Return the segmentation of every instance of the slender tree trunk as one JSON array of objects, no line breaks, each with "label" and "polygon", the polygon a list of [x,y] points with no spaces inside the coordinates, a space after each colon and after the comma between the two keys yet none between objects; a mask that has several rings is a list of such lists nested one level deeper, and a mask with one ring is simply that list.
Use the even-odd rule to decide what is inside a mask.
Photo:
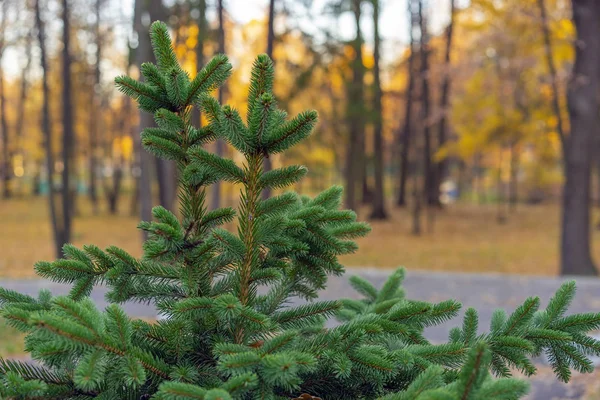
[{"label": "slender tree trunk", "polygon": [[405,115],[404,126],[399,132],[402,136],[400,141],[401,145],[399,181],[399,189],[397,201],[397,206],[402,207],[406,205],[406,195],[409,163],[411,140],[413,125],[412,117],[415,79],[414,75],[415,63],[415,47],[413,31],[417,20],[414,10],[414,5],[413,0],[408,0],[408,4],[410,19],[410,26],[409,30],[410,42],[410,52],[408,60],[408,80],[406,92]]},{"label": "slender tree trunk", "polygon": [[362,105],[363,99],[363,91],[364,69],[362,61],[362,35],[360,27],[361,6],[362,0],[353,0],[352,5],[355,21],[356,37],[353,45],[354,51],[352,63],[352,79],[348,86],[348,91],[347,118],[349,134],[349,145],[346,157],[346,207],[356,211],[358,207],[357,198],[359,186],[363,184],[364,164],[364,140],[363,113]]},{"label": "slender tree trunk", "polygon": [[[137,193],[136,195],[139,200],[140,210],[140,216],[143,221],[149,221],[153,218],[151,214],[152,204],[151,177],[152,156],[142,148],[141,141],[141,137],[137,135],[135,145],[139,170],[139,175],[137,185]],[[136,0],[135,7],[134,22],[134,26],[138,36],[138,44],[135,57],[138,68],[142,63],[154,61],[148,32],[149,26],[142,16],[146,13],[151,12],[153,8],[148,8],[148,0]],[[140,111],[139,124],[137,131],[140,132],[144,129],[154,125],[153,116],[147,113]],[[147,239],[147,233],[142,230],[142,236],[143,240]]]},{"label": "slender tree trunk", "polygon": [[[25,151],[23,143],[23,133],[25,117],[25,108],[27,100],[29,88],[29,73],[31,69],[32,59],[32,44],[34,31],[32,29],[28,34],[26,38],[26,65],[21,74],[21,79],[20,96],[18,104],[16,125],[15,129],[16,149],[15,153],[12,158],[20,157],[22,163],[25,164]],[[19,185],[19,195],[22,191],[20,189],[21,185]]]},{"label": "slender tree trunk", "polygon": [[100,130],[100,124],[101,118],[97,118],[100,111],[100,102],[96,93],[100,85],[101,75],[100,64],[102,53],[102,40],[100,32],[100,12],[102,0],[96,0],[95,5],[95,17],[96,19],[94,29],[96,49],[96,56],[93,83],[93,90],[91,90],[90,97],[89,130],[90,139],[89,148],[89,195],[92,205],[94,214],[98,214],[97,171],[97,160],[96,153],[98,145],[98,134]]},{"label": "slender tree trunk", "polygon": [[424,9],[423,0],[419,0],[419,26],[421,34],[420,41],[420,62],[421,92],[421,116],[423,127],[423,136],[424,140],[423,153],[423,176],[424,180],[423,187],[424,192],[422,197],[426,205],[432,204],[432,199],[431,194],[433,185],[432,178],[431,151],[431,142],[429,100],[429,39],[426,20],[424,14]]},{"label": "slender tree trunk", "polygon": [[122,98],[123,105],[120,110],[112,113],[112,117],[113,125],[110,130],[113,134],[107,137],[104,143],[104,154],[110,156],[113,169],[112,177],[104,182],[104,191],[110,215],[116,215],[118,212],[118,208],[123,176],[123,170],[124,158],[122,154],[114,155],[112,145],[116,135],[124,137],[129,130],[127,121],[131,120],[131,113],[132,103],[129,97]]},{"label": "slender tree trunk", "polygon": [[[275,14],[274,10],[275,6],[275,0],[269,0],[268,24],[267,39],[267,45],[266,54],[274,61],[273,53],[274,41],[275,36],[274,33],[274,18]],[[272,162],[270,157],[265,157],[263,164],[263,168],[264,172],[269,172],[272,168]],[[271,189],[272,188],[268,187],[263,190],[261,195],[263,199],[268,199],[271,195]]]},{"label": "slender tree trunk", "polygon": [[[204,66],[204,46],[206,38],[208,34],[208,26],[206,18],[206,0],[198,0],[198,18],[197,22],[198,28],[197,44],[196,49],[196,68],[197,74]],[[201,127],[202,123],[201,118],[201,113],[196,106],[192,112],[192,122],[197,127]]]},{"label": "slender tree trunk", "polygon": [[[422,204],[425,191],[424,190],[424,179],[420,184],[419,179],[419,175],[416,171],[412,175],[412,199],[413,197],[412,206],[412,228],[411,233],[416,236],[420,236],[422,232],[421,223]],[[419,155],[417,151],[415,151],[414,154],[417,160],[416,164],[418,164]],[[415,142],[415,150],[418,150],[419,145],[418,147]]]},{"label": "slender tree trunk", "polygon": [[2,4],[2,12],[0,20],[0,132],[2,139],[2,161],[0,164],[0,172],[2,172],[3,190],[3,198],[11,198],[11,190],[10,183],[12,176],[10,157],[9,138],[9,131],[6,113],[7,110],[6,103],[4,83],[4,72],[2,66],[2,60],[5,48],[7,47],[5,36],[9,1],[4,1]]},{"label": "slender tree trunk", "polygon": [[497,189],[497,201],[496,199],[497,207],[497,213],[496,217],[497,223],[502,224],[506,223],[505,203],[504,186],[502,178],[502,163],[503,149],[500,147],[499,152],[496,181]]},{"label": "slender tree trunk", "polygon": [[40,0],[36,0],[34,4],[36,25],[40,51],[40,64],[42,71],[42,108],[41,129],[44,136],[44,145],[46,153],[46,166],[47,170],[49,191],[48,196],[50,220],[55,246],[55,253],[56,257],[60,257],[62,252],[62,247],[65,243],[61,242],[62,236],[60,232],[61,228],[57,216],[54,189],[54,156],[52,148],[52,131],[49,101],[50,103],[49,76],[45,39],[45,26],[41,17]]},{"label": "slender tree trunk", "polygon": [[[177,182],[177,169],[174,161],[162,159],[157,157],[153,157],[156,169],[156,177],[158,182],[159,196],[159,204],[168,210],[174,212],[178,189]],[[168,16],[163,6],[162,0],[154,0],[148,2],[149,12],[152,21],[159,20],[165,20]],[[180,37],[179,29],[175,28],[177,33],[176,40]],[[146,30],[142,33],[148,37],[148,31]],[[179,22],[186,15],[182,15],[178,19]]]},{"label": "slender tree trunk", "polygon": [[379,23],[379,13],[380,7],[379,0],[373,0],[374,45],[374,102],[373,106],[374,112],[374,164],[375,186],[373,196],[371,219],[387,219],[387,214],[385,206],[384,179],[384,156],[382,126],[382,91],[380,79],[380,46]]},{"label": "slender tree trunk", "polygon": [[[218,49],[219,53],[225,53],[225,42],[224,19],[224,9],[223,0],[218,0],[217,4],[218,24]],[[212,208],[215,209],[221,206],[221,182],[217,182],[213,185],[212,192]],[[215,153],[220,156],[224,155],[225,148],[225,144],[222,139],[218,139],[215,144]],[[223,104],[225,98],[226,86],[224,85],[219,88],[218,99],[219,103]]]},{"label": "slender tree trunk", "polygon": [[[443,77],[440,100],[441,119],[439,123],[438,140],[438,147],[441,148],[446,144],[447,138],[447,134],[449,98],[451,82],[451,54],[453,34],[453,30],[455,15],[455,0],[450,0],[450,21],[446,30],[446,42]],[[440,186],[446,177],[448,166],[448,161],[444,158],[437,163],[433,179],[432,193],[431,199],[435,205],[441,206],[440,197]]]},{"label": "slender tree trunk", "polygon": [[71,233],[73,210],[72,175],[73,174],[74,138],[71,74],[70,33],[70,12],[68,0],[62,0],[63,39],[62,62],[62,121],[63,125],[62,156],[63,165],[62,178],[62,217],[64,221],[61,242],[65,243],[69,243],[71,239]]},{"label": "slender tree trunk", "polygon": [[2,135],[2,164],[0,168],[2,168],[3,192],[3,198],[7,199],[12,197],[11,185],[12,171],[10,159],[9,134],[9,130],[6,115],[7,108],[6,105],[6,100],[4,86],[4,75],[2,67],[0,65],[0,128]]},{"label": "slender tree trunk", "polygon": [[517,207],[518,199],[518,180],[519,158],[519,150],[517,144],[513,142],[510,147],[510,171],[509,194],[509,209],[511,212],[515,212]]},{"label": "slender tree trunk", "polygon": [[[569,84],[567,101],[571,125],[571,132],[565,142],[565,183],[563,197],[562,231],[561,242],[561,274],[598,275],[591,256],[590,245],[590,194],[591,162],[599,103],[598,98],[600,54],[600,7],[596,0],[573,0],[573,19],[577,34],[575,49],[575,63],[573,69],[573,75]],[[550,47],[547,23],[544,18],[546,48]],[[553,65],[549,51],[549,64]]]},{"label": "slender tree trunk", "polygon": [[[552,92],[552,106],[555,116],[557,119],[557,131],[560,139],[563,145],[563,152],[565,145],[566,135],[562,118],[560,103],[557,74],[552,52],[552,46],[548,21],[545,5],[545,0],[538,0],[541,16],[541,25],[544,42],[544,46],[547,64],[550,73]],[[581,1],[573,0],[573,12],[575,18],[575,11],[576,3],[584,3]]]}]

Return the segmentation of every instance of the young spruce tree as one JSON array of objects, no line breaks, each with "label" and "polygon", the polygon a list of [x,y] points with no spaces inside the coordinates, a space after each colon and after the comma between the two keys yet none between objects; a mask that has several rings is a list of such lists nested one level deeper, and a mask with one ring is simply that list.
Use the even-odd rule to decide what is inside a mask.
[{"label": "young spruce tree", "polygon": [[[124,76],[115,80],[121,91],[137,100],[141,109],[154,115],[158,127],[144,130],[141,141],[149,152],[178,163],[180,182],[180,218],[160,206],[153,209],[154,220],[139,224],[149,235],[140,261],[115,246],[104,251],[94,246],[64,247],[65,259],[37,264],[37,273],[54,281],[73,284],[69,296],[53,297],[43,290],[37,299],[0,288],[0,315],[26,335],[26,347],[34,362],[0,360],[0,397],[8,399],[145,399],[169,400],[202,399],[409,399],[517,399],[527,392],[527,383],[509,377],[514,369],[529,375],[536,373],[530,358],[545,353],[559,379],[568,381],[572,370],[591,373],[593,367],[588,355],[600,355],[600,343],[586,334],[600,327],[600,314],[564,315],[576,289],[572,282],[562,285],[545,310],[539,310],[539,299],[531,298],[509,315],[496,311],[488,334],[478,334],[477,311],[468,309],[461,328],[452,330],[447,344],[431,344],[423,335],[424,328],[456,316],[461,305],[452,300],[434,304],[405,299],[401,287],[404,271],[399,270],[378,290],[362,278],[351,277],[352,286],[364,296],[364,300],[314,301],[330,275],[344,272],[336,257],[356,250],[354,240],[370,231],[351,211],[339,211],[341,188],[333,187],[313,198],[287,193],[262,201],[260,192],[266,188],[284,188],[306,175],[305,167],[293,166],[262,172],[264,158],[287,149],[310,135],[318,116],[313,110],[290,119],[278,108],[272,92],[273,66],[267,55],[258,56],[252,70],[246,122],[234,108],[221,105],[209,94],[230,75],[231,67],[224,55],[215,56],[193,79],[178,65],[165,24],[155,22],[150,29],[157,64],[142,64],[143,83]],[[209,211],[206,206],[206,188],[221,179],[241,186],[239,209],[223,208]],[[154,304],[164,318],[154,324],[128,317],[118,304],[129,300]],[[220,137],[244,155],[242,165],[207,152],[202,146]],[[88,297],[96,284],[108,285],[110,306],[101,312]],[[199,107],[210,123],[199,129],[190,125],[192,108]],[[219,227],[237,219],[237,234]],[[339,325],[326,329],[325,319],[337,316]],[[292,298],[308,300],[302,305],[293,305]]]}]

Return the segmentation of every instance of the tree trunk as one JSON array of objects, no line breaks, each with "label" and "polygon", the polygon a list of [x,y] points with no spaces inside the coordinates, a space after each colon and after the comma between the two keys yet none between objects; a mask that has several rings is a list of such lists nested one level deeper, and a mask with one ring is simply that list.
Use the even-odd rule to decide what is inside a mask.
[{"label": "tree trunk", "polygon": [[498,224],[505,224],[507,219],[505,211],[505,204],[504,185],[502,179],[502,162],[503,150],[504,149],[500,148],[498,161],[496,182],[497,188],[497,200],[496,198],[497,212],[496,219]]},{"label": "tree trunk", "polygon": [[[139,134],[136,139],[135,146],[139,170],[139,175],[137,183],[137,196],[140,207],[140,216],[143,221],[150,221],[152,217],[151,213],[152,205],[151,176],[152,156],[142,148],[141,139]],[[153,62],[152,50],[148,32],[149,26],[148,22],[141,17],[145,14],[149,12],[152,20],[154,7],[148,7],[148,1],[144,0],[135,0],[134,26],[138,37],[138,44],[135,57],[138,68],[143,62]],[[139,124],[137,131],[140,132],[144,129],[154,125],[153,116],[146,112],[140,111]],[[147,239],[147,233],[142,230],[142,236],[143,240]]]},{"label": "tree trunk", "polygon": [[[224,54],[225,52],[225,42],[224,19],[224,11],[223,0],[218,0],[217,6],[218,22],[218,52]],[[213,186],[212,191],[212,208],[217,210],[221,205],[221,182],[217,181]],[[222,139],[218,139],[215,144],[215,153],[219,156],[223,156],[225,149],[225,144]],[[219,104],[223,104],[225,96],[226,88],[225,84],[219,88],[218,98]]]},{"label": "tree trunk", "polygon": [[9,136],[9,130],[6,115],[6,100],[4,86],[4,76],[2,67],[0,65],[0,128],[2,135],[2,164],[0,167],[2,169],[3,191],[3,198],[7,199],[12,196],[11,185],[12,171],[10,159]]},{"label": "tree trunk", "polygon": [[419,0],[419,11],[420,45],[420,74],[422,88],[421,89],[421,109],[423,129],[424,144],[423,149],[423,175],[424,181],[423,188],[424,192],[423,197],[424,202],[428,205],[432,204],[433,200],[431,196],[433,184],[432,179],[431,150],[431,140],[429,106],[429,40],[426,20],[424,14],[424,9],[423,0]]},{"label": "tree trunk", "polygon": [[100,33],[100,12],[102,0],[96,0],[95,5],[95,23],[94,30],[96,49],[96,56],[93,83],[93,87],[90,93],[89,133],[90,137],[89,148],[89,195],[92,205],[94,214],[98,214],[98,205],[97,178],[96,174],[97,170],[97,161],[96,152],[98,144],[98,133],[100,129],[99,123],[102,119],[97,117],[101,111],[99,106],[100,102],[96,93],[99,88],[101,77],[100,63],[101,57],[102,41]]},{"label": "tree trunk", "polygon": [[[597,271],[591,257],[590,244],[590,190],[591,160],[599,103],[598,99],[600,51],[600,7],[595,0],[573,0],[573,19],[577,34],[573,75],[569,84],[567,101],[572,130],[565,143],[565,182],[563,198],[561,257],[561,274],[597,275]],[[545,28],[546,43],[549,48],[549,36]]]},{"label": "tree trunk", "polygon": [[[412,229],[411,233],[416,236],[420,236],[422,231],[421,224],[421,213],[423,198],[424,190],[420,187],[419,178],[419,174],[415,172],[412,175],[412,195],[413,199],[412,206]],[[418,159],[418,154],[416,151],[415,155]]]},{"label": "tree trunk", "polygon": [[[29,73],[31,69],[32,59],[32,51],[33,29],[27,34],[26,41],[26,66],[21,72],[21,79],[20,96],[18,104],[16,125],[15,130],[16,148],[14,154],[11,158],[14,159],[19,156],[23,164],[25,164],[25,150],[23,144],[23,133],[25,117],[25,109],[29,87]],[[21,186],[19,183],[18,195],[22,193]]]},{"label": "tree trunk", "polygon": [[11,192],[10,181],[12,177],[9,143],[9,131],[6,113],[7,108],[6,105],[4,82],[4,75],[2,65],[2,60],[5,48],[7,47],[5,36],[9,1],[4,1],[2,4],[2,12],[0,18],[0,132],[2,140],[2,162],[0,162],[0,170],[3,183],[3,198],[11,198]]},{"label": "tree trunk", "polygon": [[363,180],[364,170],[364,136],[363,117],[362,113],[364,69],[362,61],[362,35],[360,25],[361,8],[362,0],[353,0],[352,5],[355,21],[356,36],[353,45],[354,50],[353,59],[351,62],[352,74],[352,79],[348,86],[347,119],[349,134],[349,145],[346,157],[346,188],[345,199],[346,207],[356,211],[358,207],[357,198],[359,186],[364,184]]},{"label": "tree trunk", "polygon": [[[438,148],[442,148],[445,144],[447,140],[447,132],[448,116],[449,98],[451,82],[451,76],[450,72],[451,66],[451,54],[453,34],[453,30],[455,15],[455,0],[450,0],[450,21],[446,30],[446,42],[443,77],[440,100],[441,119],[439,123],[438,140]],[[441,206],[440,197],[440,186],[447,175],[448,163],[445,157],[437,163],[433,179],[433,185],[431,189],[432,200],[435,205]]]},{"label": "tree trunk", "polygon": [[518,180],[519,158],[519,151],[518,147],[516,143],[512,143],[510,149],[510,171],[509,194],[509,208],[511,212],[515,212],[517,207],[518,199]]},{"label": "tree trunk", "polygon": [[[178,189],[177,182],[177,169],[174,161],[162,159],[157,157],[153,157],[156,169],[156,176],[158,184],[159,193],[159,204],[168,210],[174,212]],[[164,8],[161,0],[157,0],[148,2],[149,12],[152,21],[159,20],[165,20],[168,16]],[[175,26],[176,40],[180,37],[179,30]],[[148,36],[147,28],[142,34]],[[176,20],[181,21],[182,15]]]},{"label": "tree trunk", "polygon": [[46,166],[47,170],[49,191],[48,196],[50,220],[55,246],[55,254],[57,258],[61,256],[62,251],[62,247],[65,243],[61,242],[62,235],[60,233],[60,229],[55,202],[53,173],[54,171],[54,157],[52,147],[52,131],[50,113],[50,94],[48,78],[49,74],[45,41],[45,26],[41,17],[40,0],[36,0],[34,4],[35,10],[35,16],[40,52],[40,64],[42,71],[42,108],[41,129],[44,136],[44,144],[46,155]]},{"label": "tree trunk", "polygon": [[63,126],[62,155],[63,168],[62,175],[62,210],[63,226],[61,243],[69,243],[71,239],[71,230],[73,211],[72,174],[73,172],[74,138],[71,73],[70,34],[70,17],[69,4],[68,0],[62,0],[63,41],[62,60],[62,122]]},{"label": "tree trunk", "polygon": [[412,114],[415,80],[414,74],[415,64],[415,54],[414,50],[415,46],[413,32],[417,19],[414,10],[413,0],[408,0],[409,15],[411,20],[409,29],[410,41],[410,52],[408,60],[408,80],[406,92],[405,115],[404,126],[399,132],[402,136],[400,141],[401,145],[399,181],[399,189],[397,201],[397,206],[402,207],[406,205],[406,195],[409,163],[412,128]]},{"label": "tree trunk", "polygon": [[[198,0],[198,18],[197,22],[198,28],[197,44],[196,49],[196,72],[198,73],[204,66],[204,45],[208,32],[208,26],[206,18],[206,0]],[[202,124],[201,119],[201,114],[198,108],[195,107],[192,112],[192,122],[196,127],[200,128]]]},{"label": "tree trunk", "polygon": [[[268,21],[267,42],[267,46],[266,53],[269,57],[274,62],[273,52],[274,42],[274,18],[275,14],[274,10],[275,4],[275,0],[270,0],[269,3]],[[263,164],[263,171],[266,172],[270,171],[272,168],[272,162],[270,157],[265,157]],[[262,192],[262,199],[268,199],[271,195],[271,188],[267,186]]]},{"label": "tree trunk", "polygon": [[374,102],[373,106],[374,112],[374,166],[375,186],[373,196],[372,211],[370,217],[372,219],[387,219],[387,214],[385,206],[384,179],[384,156],[382,126],[382,91],[380,79],[380,46],[379,23],[379,11],[380,7],[379,0],[373,0],[374,45]]}]

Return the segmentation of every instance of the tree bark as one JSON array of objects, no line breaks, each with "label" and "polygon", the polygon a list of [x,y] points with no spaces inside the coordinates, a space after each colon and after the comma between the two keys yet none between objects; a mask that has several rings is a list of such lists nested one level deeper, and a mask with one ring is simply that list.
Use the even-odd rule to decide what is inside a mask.
[{"label": "tree bark", "polygon": [[52,131],[49,101],[50,103],[49,74],[47,58],[47,51],[45,41],[45,25],[41,17],[40,0],[36,0],[34,4],[37,33],[40,50],[40,64],[42,71],[42,108],[41,129],[44,136],[44,144],[46,155],[46,162],[48,185],[49,189],[48,198],[50,220],[55,246],[55,254],[57,258],[61,256],[62,251],[62,247],[65,243],[61,242],[60,223],[58,220],[56,206],[54,190],[54,157],[52,147]]},{"label": "tree bark", "polygon": [[[591,161],[599,103],[598,99],[600,51],[600,8],[595,0],[573,0],[573,20],[577,34],[573,72],[568,88],[567,99],[571,130],[569,136],[565,138],[565,183],[563,197],[562,231],[561,242],[561,274],[598,275],[591,256],[590,245],[590,195]],[[545,28],[546,43],[549,48],[549,36]]]},{"label": "tree bark", "polygon": [[[224,9],[223,0],[218,0],[217,4],[218,24],[218,52],[224,54],[225,52],[225,42],[224,19]],[[211,204],[213,209],[218,209],[221,205],[221,182],[217,181],[213,186],[212,191],[212,199]],[[223,156],[225,149],[225,144],[222,139],[218,139],[215,144],[215,153],[219,156]],[[226,88],[225,84],[220,87],[218,94],[218,100],[220,104],[223,104],[225,96]]]},{"label": "tree bark", "polygon": [[353,45],[354,50],[353,59],[351,62],[352,74],[352,79],[348,86],[347,118],[349,133],[349,144],[346,156],[346,186],[345,199],[346,207],[356,211],[358,207],[357,197],[359,185],[363,185],[364,165],[364,133],[362,109],[363,93],[364,67],[362,61],[362,35],[360,25],[361,8],[362,0],[352,0],[352,8],[355,19],[356,36]]},{"label": "tree bark", "polygon": [[2,5],[2,14],[0,20],[0,132],[2,136],[2,163],[0,163],[0,169],[2,173],[3,189],[3,198],[11,198],[11,190],[10,183],[12,175],[10,159],[9,138],[9,131],[6,113],[6,103],[4,83],[4,72],[1,64],[4,52],[7,45],[5,37],[8,8],[8,3],[6,0]]},{"label": "tree bark", "polygon": [[413,126],[412,121],[412,114],[415,80],[414,74],[415,62],[415,47],[413,31],[416,21],[414,10],[413,0],[408,0],[408,4],[410,20],[409,28],[410,44],[410,52],[407,65],[408,67],[408,80],[406,92],[405,115],[404,126],[398,133],[402,135],[400,140],[401,146],[399,180],[399,189],[397,201],[397,206],[402,207],[406,205],[406,196],[411,140]]},{"label": "tree bark", "polygon": [[71,239],[71,234],[73,209],[72,176],[73,171],[74,141],[73,112],[72,102],[71,65],[72,61],[70,51],[70,13],[68,0],[62,0],[63,41],[62,58],[62,122],[63,126],[62,155],[63,168],[62,175],[62,210],[63,226],[61,242],[65,243],[69,243]]},{"label": "tree bark", "polygon": [[90,93],[90,104],[91,106],[89,116],[89,133],[90,137],[89,148],[89,195],[94,214],[98,214],[97,171],[97,160],[96,153],[98,145],[98,136],[101,118],[97,118],[100,111],[100,102],[96,93],[99,88],[101,77],[100,62],[102,54],[102,40],[100,32],[100,12],[102,0],[96,0],[94,9],[96,21],[95,20],[94,30],[96,49],[96,55],[93,82],[93,87]]},{"label": "tree bark", "polygon": [[510,171],[509,194],[509,210],[515,213],[518,202],[518,180],[519,158],[519,152],[518,145],[513,142],[510,147]]},{"label": "tree bark", "polygon": [[[140,216],[143,221],[150,221],[152,217],[151,213],[152,205],[151,176],[152,156],[142,148],[141,137],[138,135],[135,142],[135,148],[137,155],[137,161],[139,169],[139,176],[137,182],[137,196],[140,207]],[[142,18],[142,14],[149,13],[152,19],[153,8],[148,5],[148,0],[136,0],[135,4],[134,23],[134,27],[138,36],[138,44],[135,57],[138,68],[145,62],[153,62],[152,50],[148,32],[149,26]],[[140,111],[138,131],[139,132],[146,128],[154,125],[153,116],[148,113]],[[142,236],[143,240],[147,240],[147,233],[142,230]]]},{"label": "tree bark", "polygon": [[[540,9],[541,19],[541,26],[544,42],[544,48],[546,56],[547,65],[550,73],[552,93],[552,107],[557,119],[557,131],[564,148],[566,144],[565,142],[566,138],[560,105],[560,101],[558,85],[557,75],[552,52],[552,46],[548,21],[545,4],[545,0],[538,0],[538,5]],[[576,0],[573,0],[573,16],[575,19],[575,14]]]},{"label": "tree bark", "polygon": [[[14,159],[16,156],[20,156],[24,165],[25,155],[25,150],[23,144],[23,133],[25,117],[25,110],[29,89],[29,73],[31,69],[32,59],[32,53],[33,29],[28,34],[26,38],[26,65],[21,74],[20,96],[18,104],[16,125],[15,130],[16,148],[14,154],[11,158]],[[19,187],[18,194],[22,192]]]},{"label": "tree bark", "polygon": [[373,101],[374,117],[374,166],[375,186],[373,196],[372,211],[370,217],[372,219],[387,219],[387,214],[385,204],[384,181],[384,156],[382,126],[382,91],[380,79],[380,46],[379,23],[380,0],[373,0],[374,45],[374,97]]},{"label": "tree bark", "polygon": [[502,146],[499,150],[498,164],[497,169],[496,186],[497,192],[497,198],[496,202],[497,208],[496,220],[498,224],[505,224],[507,219],[505,211],[505,195],[504,186],[502,178],[502,162],[503,150]]},{"label": "tree bark", "polygon": [[[442,148],[445,144],[447,140],[448,110],[449,104],[449,98],[451,82],[451,76],[450,72],[451,66],[451,55],[454,23],[455,17],[455,0],[450,0],[450,21],[446,30],[446,41],[443,78],[441,89],[440,103],[441,117],[439,124],[438,139],[438,148]],[[446,157],[437,163],[432,181],[433,185],[431,189],[431,199],[436,206],[441,206],[440,197],[440,186],[446,177],[448,166],[448,162]]]},{"label": "tree bark", "polygon": [[[152,157],[154,160],[158,185],[159,204],[168,210],[174,212],[178,189],[177,180],[177,169],[174,161],[162,159],[157,157]],[[167,20],[168,14],[161,0],[148,1],[148,10],[152,21],[161,20]],[[148,28],[142,33],[148,37]],[[179,36],[179,31],[176,27],[175,31],[177,32],[176,41]],[[181,21],[181,16],[176,20]]]},{"label": "tree bark", "polygon": [[[206,18],[206,0],[198,0],[198,18],[197,22],[198,30],[196,53],[196,72],[198,73],[204,66],[204,46],[208,31],[208,26]],[[202,124],[201,119],[201,114],[198,108],[196,106],[192,112],[192,121],[195,126],[199,128]]]},{"label": "tree bark", "polygon": [[10,158],[9,137],[9,130],[6,115],[6,100],[4,86],[4,75],[2,67],[0,65],[0,128],[2,135],[2,164],[0,167],[2,169],[3,191],[3,198],[7,199],[12,197],[11,185],[12,175]]},{"label": "tree bark", "polygon": [[[275,0],[269,0],[268,22],[267,37],[267,43],[266,54],[274,61],[273,53],[274,41],[275,36],[274,33]],[[272,161],[270,157],[265,157],[263,164],[263,171],[266,172],[270,171],[272,168]],[[261,195],[263,200],[271,197],[271,188],[267,187],[262,191]]]},{"label": "tree bark", "polygon": [[427,205],[433,204],[431,195],[433,186],[432,177],[431,152],[431,137],[429,117],[429,48],[429,40],[426,20],[424,14],[424,9],[423,0],[419,0],[419,6],[418,10],[419,18],[420,40],[420,63],[421,93],[421,107],[423,130],[424,143],[423,150],[423,176],[424,180],[423,189],[424,191],[423,198]]}]

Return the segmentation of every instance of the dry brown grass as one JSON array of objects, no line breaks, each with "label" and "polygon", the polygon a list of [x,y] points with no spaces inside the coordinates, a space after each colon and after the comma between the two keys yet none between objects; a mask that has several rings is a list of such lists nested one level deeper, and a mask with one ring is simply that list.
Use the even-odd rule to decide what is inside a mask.
[{"label": "dry brown grass", "polygon": [[[495,219],[495,209],[490,206],[457,205],[436,213],[436,220],[433,233],[424,233],[420,238],[410,235],[410,214],[406,211],[392,209],[391,221],[372,223],[373,231],[368,237],[359,240],[360,249],[357,253],[342,258],[343,265],[392,268],[403,265],[410,269],[422,269],[452,271],[511,273],[537,275],[555,275],[558,270],[559,211],[557,206],[521,206],[516,213],[510,216],[506,224],[500,226]],[[0,201],[0,276],[25,278],[34,277],[33,264],[39,260],[52,260],[54,256],[45,199]],[[139,218],[126,215],[128,203],[123,202],[121,216],[111,216],[103,212],[97,217],[92,214],[87,199],[81,198],[80,210],[74,224],[74,242],[77,246],[92,243],[104,248],[110,245],[120,246],[136,256],[140,255],[140,235],[136,227]],[[600,261],[600,234],[594,233],[595,258]],[[366,209],[360,214],[363,219],[367,217],[368,213]]]},{"label": "dry brown grass", "polygon": [[[342,258],[342,264],[347,265],[385,267],[405,266],[409,269],[422,269],[455,272],[483,272],[536,275],[554,275],[558,274],[559,240],[559,207],[555,205],[529,206],[520,206],[514,214],[510,215],[506,223],[501,225],[496,222],[496,209],[492,206],[461,205],[453,205],[445,210],[436,212],[433,232],[417,237],[410,234],[411,226],[411,217],[406,210],[391,209],[391,220],[383,222],[372,222],[373,231],[369,236],[358,241],[360,248],[356,254]],[[596,230],[593,235],[595,260],[600,260],[600,234]],[[366,210],[360,214],[365,218],[369,215]],[[422,227],[427,230],[425,220]]]},{"label": "dry brown grass", "polygon": [[[41,198],[22,200],[0,201],[0,276],[24,278],[35,277],[33,267],[34,263],[40,260],[51,260],[55,258],[50,222],[48,216],[46,199]],[[111,216],[104,212],[95,217],[92,213],[87,199],[81,199],[79,214],[75,219],[73,241],[75,245],[94,244],[102,248],[114,245],[121,247],[137,256],[141,254],[141,240],[139,232],[136,228],[139,218],[129,216],[124,213],[117,216]],[[128,204],[124,203],[121,208],[126,211]]]},{"label": "dry brown grass", "polygon": [[19,357],[24,354],[24,335],[12,327],[6,324],[6,322],[2,319],[0,319],[0,358],[8,358]]}]

